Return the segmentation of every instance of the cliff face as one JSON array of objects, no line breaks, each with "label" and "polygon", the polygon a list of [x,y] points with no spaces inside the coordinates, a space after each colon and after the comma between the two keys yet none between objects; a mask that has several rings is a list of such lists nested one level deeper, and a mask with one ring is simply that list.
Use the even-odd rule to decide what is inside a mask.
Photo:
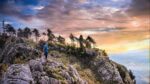
[{"label": "cliff face", "polygon": [[97,75],[101,81],[103,81],[104,84],[134,84],[135,80],[133,80],[130,76],[129,72],[128,72],[127,68],[122,65],[116,63],[111,60],[107,57],[102,56],[100,57],[99,58],[95,60],[95,59],[91,61],[91,69],[95,70],[95,73],[97,73]]},{"label": "cliff face", "polygon": [[66,51],[70,51],[64,48],[58,48],[61,50],[55,49],[59,47],[57,46],[58,47],[51,46],[51,49],[49,55],[48,61],[46,61],[43,55],[40,50],[36,49],[36,44],[27,40],[19,38],[10,38],[6,40],[4,47],[0,49],[1,53],[0,54],[0,76],[0,84],[134,84],[135,82],[134,78],[133,78],[125,66],[116,63],[109,59],[109,58],[103,50],[101,50],[87,49],[86,52],[85,56],[79,57],[81,56],[75,56],[74,54],[70,54],[63,52]]}]

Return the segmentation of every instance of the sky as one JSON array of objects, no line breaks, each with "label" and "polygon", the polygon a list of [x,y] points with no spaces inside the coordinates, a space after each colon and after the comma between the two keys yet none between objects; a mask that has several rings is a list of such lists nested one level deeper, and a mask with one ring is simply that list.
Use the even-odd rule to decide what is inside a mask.
[{"label": "sky", "polygon": [[21,28],[23,28],[27,26],[31,28],[37,28],[42,32],[48,28],[49,28],[57,35],[59,34],[65,36],[63,37],[68,37],[70,33],[72,33],[77,36],[81,34],[85,36],[85,37],[89,35],[93,37],[96,41],[97,43],[96,47],[103,49],[104,49],[110,53],[115,53],[138,49],[148,49],[150,33],[150,23],[149,19],[150,15],[150,10],[148,10],[150,7],[150,0],[0,0],[0,21],[5,20],[7,24],[8,23],[13,25],[16,29]]},{"label": "sky", "polygon": [[148,50],[132,50],[130,51],[117,54],[111,54],[110,59],[112,59],[112,60],[117,62],[118,63],[122,64],[128,68],[128,69],[132,70],[133,74],[135,75],[136,83],[137,84],[148,84],[150,83],[149,79],[150,75],[149,70],[150,67],[148,54]]},{"label": "sky", "polygon": [[[125,65],[129,68],[136,72],[137,79],[146,78],[136,84],[146,84],[149,77],[148,72],[149,68],[141,68],[144,67],[148,67],[150,57],[150,49],[149,51],[150,41],[150,0],[0,0],[0,21],[5,20],[9,24],[13,25],[16,29],[28,27],[32,28],[36,28],[40,30],[40,32],[44,32],[48,28],[52,30],[56,35],[61,35],[65,37],[68,42],[68,37],[71,32],[78,37],[81,33],[84,37],[84,38],[89,35],[95,39],[96,43],[96,47],[101,49],[105,49],[109,56],[114,60]],[[137,68],[140,64],[141,66]],[[138,72],[139,68],[141,70]],[[143,78],[143,73],[145,75]]]}]

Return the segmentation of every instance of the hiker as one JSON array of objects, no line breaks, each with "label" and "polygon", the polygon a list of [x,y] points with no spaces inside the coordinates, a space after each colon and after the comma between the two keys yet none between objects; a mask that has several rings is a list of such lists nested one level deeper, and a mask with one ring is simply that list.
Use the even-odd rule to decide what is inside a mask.
[{"label": "hiker", "polygon": [[48,53],[48,49],[49,51],[48,44],[49,43],[45,43],[43,47],[44,54],[47,61]]}]

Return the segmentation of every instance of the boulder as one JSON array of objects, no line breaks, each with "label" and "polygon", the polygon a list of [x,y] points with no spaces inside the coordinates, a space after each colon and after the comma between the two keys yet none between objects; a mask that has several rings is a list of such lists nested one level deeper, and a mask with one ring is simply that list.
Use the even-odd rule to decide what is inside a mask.
[{"label": "boulder", "polygon": [[40,84],[60,84],[62,83],[58,80],[57,79],[46,76],[45,76],[43,77],[42,77],[39,83]]},{"label": "boulder", "polygon": [[41,61],[39,60],[30,60],[29,63],[30,69],[33,71],[38,71],[43,72],[43,66]]},{"label": "boulder", "polygon": [[86,48],[85,51],[86,55],[89,56],[98,56],[100,54],[98,50],[94,49]]},{"label": "boulder", "polygon": [[86,81],[82,79],[77,71],[72,65],[66,66],[62,63],[52,60],[48,60],[48,61],[44,63],[40,60],[44,60],[43,57],[42,58],[34,60],[30,60],[28,63],[30,67],[32,74],[32,76],[36,84],[63,84],[61,83],[70,84],[89,84]]},{"label": "boulder", "polygon": [[[54,79],[58,79],[57,80],[61,82],[59,83],[59,82],[55,84],[58,84],[62,83],[69,84],[89,84],[83,79],[82,79],[77,71],[72,65],[66,66],[63,64],[55,61],[51,61],[47,63],[46,67],[46,71],[49,76],[49,77],[54,78],[53,80],[54,82]],[[52,81],[52,79],[49,80]],[[52,84],[54,83],[49,83]]]},{"label": "boulder", "polygon": [[11,39],[13,38],[9,39],[6,43],[4,48],[1,54],[0,55],[0,62],[3,63],[13,63],[15,59],[15,58],[19,58],[24,61],[26,59],[32,59],[38,57],[42,56],[41,55],[41,52],[33,48],[32,46],[28,45],[26,41],[20,38],[19,40],[19,38],[15,39]]},{"label": "boulder", "polygon": [[75,79],[77,84],[89,84],[84,80],[80,78],[82,77],[80,77],[78,72],[77,71],[74,67],[70,65],[69,68],[69,72],[71,76]]},{"label": "boulder", "polygon": [[50,78],[49,80],[49,84],[60,84],[62,83],[58,80],[54,78]]},{"label": "boulder", "polygon": [[[48,82],[47,79],[45,79],[46,74],[43,69],[42,61],[38,59],[34,60],[30,60],[28,64],[29,64],[32,74],[34,80],[36,84],[41,83],[42,84],[46,84],[46,80],[49,84],[49,80]],[[43,82],[43,80],[44,80],[44,81]]]},{"label": "boulder", "polygon": [[41,84],[50,84],[49,81],[50,80],[48,76],[43,76],[39,82]]},{"label": "boulder", "polygon": [[[93,73],[96,73],[100,80],[105,84],[134,84],[134,82],[128,74],[129,74],[128,70],[123,66],[120,66],[121,69],[118,69],[118,65],[120,64],[115,63],[108,58],[109,57],[103,56],[98,57],[100,58],[96,58],[96,59],[91,61],[91,67],[95,72]],[[122,76],[121,71],[124,73],[126,73],[126,75],[124,75],[125,77]]]},{"label": "boulder", "polygon": [[34,83],[31,72],[29,66],[30,65],[25,64],[27,65],[21,64],[14,64],[9,67],[4,75],[4,78],[2,80],[2,84],[34,84]]}]

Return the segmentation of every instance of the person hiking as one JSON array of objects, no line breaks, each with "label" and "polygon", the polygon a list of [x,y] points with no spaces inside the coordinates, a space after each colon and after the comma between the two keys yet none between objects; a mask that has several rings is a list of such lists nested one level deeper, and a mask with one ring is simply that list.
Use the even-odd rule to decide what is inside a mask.
[{"label": "person hiking", "polygon": [[48,53],[48,49],[49,51],[48,44],[49,43],[45,43],[43,47],[44,54],[47,61]]}]

